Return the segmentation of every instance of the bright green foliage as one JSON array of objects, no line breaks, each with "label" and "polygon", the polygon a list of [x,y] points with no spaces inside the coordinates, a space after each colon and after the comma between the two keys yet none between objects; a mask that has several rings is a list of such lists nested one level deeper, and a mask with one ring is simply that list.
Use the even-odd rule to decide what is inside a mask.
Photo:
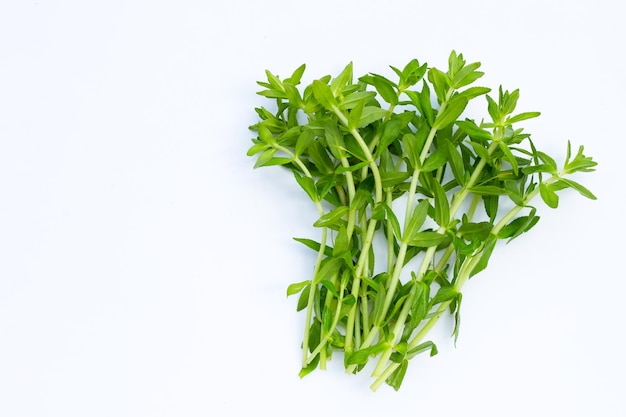
[{"label": "bright green foliage", "polygon": [[[320,216],[310,221],[320,241],[306,238],[295,239],[317,253],[313,276],[288,286],[287,295],[298,295],[297,311],[306,311],[301,377],[318,368],[324,369],[334,351],[343,351],[346,370],[356,374],[375,358],[373,390],[385,382],[397,390],[403,381],[410,359],[422,352],[438,353],[432,341],[424,340],[440,317],[448,312],[454,316],[454,338],[458,337],[463,284],[486,267],[500,240],[512,241],[535,226],[540,219],[531,203],[538,195],[551,209],[559,206],[559,192],[570,187],[586,198],[596,199],[587,188],[567,176],[595,170],[596,163],[584,154],[582,145],[574,156],[568,142],[564,166],[560,167],[554,158],[537,149],[527,133],[513,124],[540,116],[538,112],[515,112],[520,92],[499,89],[493,98],[488,88],[471,85],[481,77],[480,63],[467,63],[462,55],[452,51],[445,71],[412,60],[402,69],[392,67],[395,79],[372,73],[354,79],[352,62],[336,77],[324,76],[304,88],[299,87],[306,66],[302,65],[284,80],[268,71],[259,94],[275,101],[273,108],[256,108],[260,121],[250,128],[257,134],[247,155],[256,156],[256,167],[279,165],[292,171],[296,181],[316,207]],[[469,100],[486,99],[486,114],[474,119],[464,117]],[[387,240],[386,251],[376,252],[371,243],[377,233]],[[404,279],[403,271],[410,272],[410,279]],[[402,217],[396,210],[403,206]]]}]

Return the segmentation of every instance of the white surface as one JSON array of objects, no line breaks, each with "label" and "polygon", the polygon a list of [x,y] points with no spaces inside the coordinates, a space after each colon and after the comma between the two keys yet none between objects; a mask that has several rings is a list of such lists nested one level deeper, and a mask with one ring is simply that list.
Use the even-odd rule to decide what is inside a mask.
[{"label": "white surface", "polygon": [[[243,416],[267,412],[274,416],[353,415],[526,416],[626,416],[623,306],[624,281],[624,132],[625,96],[622,7],[617,1],[312,1],[120,1],[37,1],[4,1],[0,7],[0,416]],[[251,136],[246,127],[255,121],[254,107],[266,102],[254,94],[266,68],[284,77],[302,63],[308,63],[307,80],[338,71],[352,59],[357,75],[370,71],[388,73],[387,64],[401,66],[413,58],[443,67],[451,48],[484,65],[483,85],[521,90],[520,110],[542,110],[542,118],[524,125],[549,152],[563,152],[567,140],[583,145],[600,162],[598,172],[579,178],[600,197],[595,203],[568,192],[558,211],[542,210],[542,220],[532,233],[497,251],[489,268],[466,286],[461,335],[456,350],[447,336],[449,323],[441,323],[438,357],[414,359],[400,393],[385,387],[372,394],[368,375],[346,376],[335,360],[329,370],[298,380],[301,315],[295,313],[295,300],[284,298],[287,284],[308,278],[313,258],[290,237],[314,237],[315,210],[284,171],[270,168],[252,171],[253,160],[245,156]]]}]

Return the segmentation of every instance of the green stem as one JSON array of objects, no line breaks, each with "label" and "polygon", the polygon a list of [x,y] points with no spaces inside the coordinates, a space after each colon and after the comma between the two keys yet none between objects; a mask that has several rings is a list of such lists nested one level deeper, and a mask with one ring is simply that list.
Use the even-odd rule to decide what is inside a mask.
[{"label": "green stem", "polygon": [[[303,367],[306,367],[309,362],[308,349],[309,351],[309,339],[311,322],[312,318],[314,299],[317,287],[315,278],[319,272],[326,247],[328,228],[323,226],[320,247],[317,256],[309,291],[305,316],[305,324],[302,349],[302,361]],[[314,178],[304,163],[292,152],[288,149],[277,144],[276,148],[284,152],[291,157],[306,176],[312,179]],[[324,215],[324,209],[320,201],[314,201],[320,217]]]},{"label": "green stem", "polygon": [[[366,265],[367,255],[372,242],[377,223],[376,219],[370,219],[366,235],[361,248],[361,253],[355,269],[355,276],[353,280],[352,291],[353,296],[357,298],[359,293],[361,277],[364,271]],[[350,132],[357,142],[364,154],[368,159],[370,169],[374,178],[375,186],[375,205],[379,204],[383,200],[382,181],[378,167],[368,146],[356,128],[352,128]],[[348,313],[346,328],[345,345],[344,349],[347,354],[351,353],[353,349],[353,340],[354,324],[357,311],[358,303],[355,304]],[[337,107],[332,110],[337,116],[341,123],[349,128],[349,122],[347,118]]]}]

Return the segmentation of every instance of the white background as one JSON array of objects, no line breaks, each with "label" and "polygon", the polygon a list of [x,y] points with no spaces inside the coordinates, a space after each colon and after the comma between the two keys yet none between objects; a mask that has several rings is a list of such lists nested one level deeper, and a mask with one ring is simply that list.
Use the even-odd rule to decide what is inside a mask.
[{"label": "white background", "polygon": [[[261,413],[277,416],[349,415],[530,416],[626,416],[624,341],[624,171],[626,102],[623,11],[619,1],[327,1],[21,1],[3,1],[0,7],[0,416],[243,416]],[[481,85],[521,90],[519,111],[541,111],[543,116],[524,125],[539,146],[562,160],[568,138],[600,162],[597,172],[577,178],[599,196],[595,202],[566,191],[556,212],[540,205],[542,220],[530,234],[496,250],[489,268],[466,285],[461,334],[456,349],[449,337],[451,322],[441,322],[435,337],[441,352],[435,358],[419,357],[411,363],[402,389],[397,393],[385,386],[373,394],[367,373],[346,376],[337,357],[329,370],[298,379],[302,315],[295,312],[295,299],[285,298],[286,285],[309,278],[314,256],[290,238],[295,236],[315,238],[315,210],[288,174],[277,167],[252,170],[253,160],[245,156],[252,135],[246,127],[256,121],[253,107],[267,104],[255,93],[266,68],[286,78],[301,63],[308,63],[305,81],[338,72],[351,60],[358,75],[371,71],[390,75],[389,64],[401,67],[413,58],[443,68],[452,48],[484,66]]]}]

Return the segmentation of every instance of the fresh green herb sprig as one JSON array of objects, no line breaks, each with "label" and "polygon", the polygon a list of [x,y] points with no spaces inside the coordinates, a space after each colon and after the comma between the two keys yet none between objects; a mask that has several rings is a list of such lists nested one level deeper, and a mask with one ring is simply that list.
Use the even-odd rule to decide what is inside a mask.
[{"label": "fresh green herb sprig", "polygon": [[[574,154],[568,141],[564,165],[559,167],[554,158],[537,149],[529,135],[516,125],[520,122],[539,116],[538,112],[515,113],[520,91],[499,90],[493,98],[490,89],[472,84],[483,76],[478,62],[467,63],[462,54],[450,53],[446,72],[412,60],[402,70],[393,66],[394,80],[372,72],[354,80],[351,62],[337,77],[324,76],[301,89],[304,64],[283,80],[268,71],[259,94],[275,101],[272,111],[262,106],[256,109],[260,121],[250,128],[257,134],[247,155],[256,156],[256,167],[279,165],[291,170],[295,179],[320,213],[312,225],[319,230],[319,240],[294,238],[318,254],[311,278],[288,286],[287,295],[299,295],[297,310],[305,312],[301,377],[318,368],[324,369],[335,350],[343,351],[346,370],[352,374],[362,370],[370,360],[374,361],[372,390],[385,382],[397,390],[401,385],[410,359],[423,352],[438,353],[435,344],[425,338],[441,316],[449,312],[454,318],[454,339],[458,338],[463,284],[485,268],[499,240],[511,241],[535,226],[539,219],[533,201],[538,195],[551,209],[559,205],[559,191],[569,188],[592,200],[596,198],[588,189],[571,178],[571,174],[594,171],[596,163],[580,149]],[[488,121],[477,121],[462,116],[470,100],[486,97]],[[377,234],[387,241],[386,250],[379,254],[371,244]]]}]

